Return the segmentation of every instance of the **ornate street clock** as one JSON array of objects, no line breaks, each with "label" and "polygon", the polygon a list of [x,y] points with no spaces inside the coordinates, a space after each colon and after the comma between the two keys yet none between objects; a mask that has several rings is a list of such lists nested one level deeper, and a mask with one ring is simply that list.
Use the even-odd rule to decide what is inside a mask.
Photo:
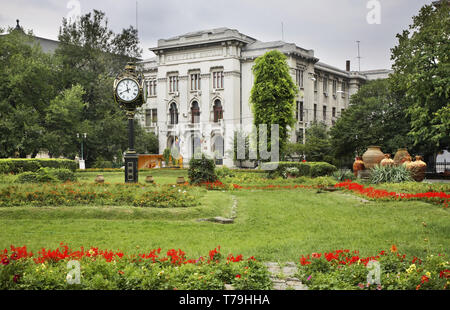
[{"label": "ornate street clock", "polygon": [[138,182],[138,156],[134,148],[134,116],[137,108],[143,105],[146,100],[146,87],[143,75],[136,71],[136,66],[130,62],[125,66],[125,70],[117,75],[113,85],[114,93],[114,98],[116,102],[121,108],[125,110],[128,120],[128,149],[124,156],[125,160],[125,182],[136,183]]}]

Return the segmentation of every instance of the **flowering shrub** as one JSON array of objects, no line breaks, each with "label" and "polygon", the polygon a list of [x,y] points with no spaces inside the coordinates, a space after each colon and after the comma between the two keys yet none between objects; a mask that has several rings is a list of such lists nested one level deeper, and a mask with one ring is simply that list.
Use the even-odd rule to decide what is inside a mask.
[{"label": "flowering shrub", "polygon": [[[302,282],[311,289],[345,289],[356,290],[363,289],[368,290],[379,289],[397,290],[432,289],[450,289],[450,263],[444,255],[429,255],[424,260],[414,257],[407,259],[406,255],[398,253],[397,247],[394,244],[389,251],[382,251],[375,256],[365,257],[360,257],[358,251],[342,250],[338,250],[326,253],[314,253],[300,258],[298,275]],[[376,276],[372,277],[368,263],[374,261],[379,263],[380,268],[379,277],[379,283],[368,282],[368,278],[376,280]]]},{"label": "flowering shrub", "polygon": [[0,189],[0,207],[5,207],[26,205],[39,206],[105,205],[132,205],[146,207],[186,207],[198,204],[196,195],[190,193],[194,190],[189,186],[133,184],[129,183],[123,184],[107,184],[63,183],[65,184],[44,184],[40,185],[32,184],[10,186]]},{"label": "flowering shrub", "polygon": [[335,184],[335,188],[344,188],[348,190],[372,199],[397,200],[422,200],[435,203],[442,204],[444,208],[448,208],[448,203],[450,199],[450,195],[443,192],[410,193],[402,193],[390,192],[386,190],[380,189],[376,189],[372,187],[366,187],[363,185],[349,181],[339,183]]},{"label": "flowering shrub", "polygon": [[[10,250],[6,249],[0,254],[0,289],[111,289],[116,290],[139,289],[224,289],[224,284],[228,283],[233,285],[236,289],[271,289],[271,283],[267,269],[263,264],[257,261],[252,257],[245,259],[240,255],[236,256],[229,254],[225,259],[220,252],[220,247],[210,251],[208,256],[188,260],[182,250],[169,249],[164,256],[160,248],[136,255],[127,255],[120,251],[104,250],[93,247],[76,251],[71,250],[67,245],[61,244],[59,248],[52,250],[42,248],[37,255],[27,251],[26,247],[17,247],[11,246]],[[75,260],[79,262],[81,271],[79,284],[70,284],[70,280],[74,280],[67,267],[69,260]]]},{"label": "flowering shrub", "polygon": [[168,190],[158,191],[152,191],[146,192],[142,195],[134,200],[133,203],[134,206],[143,207],[171,208],[182,207],[189,207],[198,205],[198,202],[194,195],[189,194],[185,189],[175,188],[169,188]]}]

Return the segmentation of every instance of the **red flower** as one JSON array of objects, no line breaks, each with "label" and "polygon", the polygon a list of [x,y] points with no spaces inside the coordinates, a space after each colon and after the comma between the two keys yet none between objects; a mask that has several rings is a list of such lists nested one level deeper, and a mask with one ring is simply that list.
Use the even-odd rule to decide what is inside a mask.
[{"label": "red flower", "polygon": [[441,271],[439,277],[442,278],[450,278],[450,270],[446,269],[448,270],[445,270]]},{"label": "red flower", "polygon": [[15,274],[13,278],[13,282],[17,283],[20,277],[20,275],[16,274]]},{"label": "red flower", "polygon": [[421,283],[423,284],[425,282],[429,282],[429,278],[427,276],[423,275],[421,279]]},{"label": "red flower", "polygon": [[4,265],[8,265],[9,263],[9,259],[7,257],[3,257],[5,258],[2,258],[1,263]]},{"label": "red flower", "polygon": [[238,274],[237,273],[236,278],[241,278],[241,276],[242,275]]}]

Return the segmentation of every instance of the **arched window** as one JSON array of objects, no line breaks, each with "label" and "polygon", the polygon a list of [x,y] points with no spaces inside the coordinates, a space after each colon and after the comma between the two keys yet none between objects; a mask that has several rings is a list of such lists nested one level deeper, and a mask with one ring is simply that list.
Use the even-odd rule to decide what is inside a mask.
[{"label": "arched window", "polygon": [[174,102],[170,104],[170,110],[169,108],[170,118],[170,124],[178,124],[178,110],[176,105]]},{"label": "arched window", "polygon": [[200,121],[200,111],[199,106],[197,101],[195,101],[192,103],[191,110],[192,123],[199,123]]},{"label": "arched window", "polygon": [[223,119],[223,111],[221,103],[222,102],[218,99],[216,99],[214,103],[213,111],[214,113],[214,122],[217,122],[221,119]]}]

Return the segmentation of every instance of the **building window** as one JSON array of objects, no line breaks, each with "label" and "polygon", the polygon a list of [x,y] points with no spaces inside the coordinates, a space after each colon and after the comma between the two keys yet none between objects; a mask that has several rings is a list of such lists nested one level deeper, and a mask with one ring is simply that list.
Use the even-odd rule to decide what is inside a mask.
[{"label": "building window", "polygon": [[146,109],[145,112],[145,126],[148,127],[155,125],[157,122],[157,109]]},{"label": "building window", "polygon": [[169,76],[169,93],[178,92],[178,76]]},{"label": "building window", "polygon": [[216,122],[216,124],[219,120],[223,119],[223,109],[221,103],[222,102],[218,99],[217,98],[214,102],[213,113],[214,111],[214,122]]},{"label": "building window", "polygon": [[327,107],[325,106],[323,106],[323,121],[326,121]]},{"label": "building window", "polygon": [[192,103],[191,110],[191,118],[192,116],[191,122],[194,123],[199,123],[200,121],[200,111],[199,106],[197,101],[195,101]]},{"label": "building window", "polygon": [[201,88],[200,84],[201,80],[200,73],[195,73],[190,75],[190,89],[194,91],[202,89]]},{"label": "building window", "polygon": [[337,82],[338,81],[334,80],[332,82],[332,87],[333,95],[336,96],[337,90]]},{"label": "building window", "polygon": [[169,111],[170,117],[170,124],[175,125],[173,124],[178,124],[178,112],[177,107],[175,103],[171,103]]},{"label": "building window", "polygon": [[316,74],[314,77],[315,81],[314,79],[314,91],[317,92],[318,88],[318,77]]},{"label": "building window", "polygon": [[328,93],[328,78],[324,77],[323,80],[323,92],[326,96]]},{"label": "building window", "polygon": [[304,110],[303,106],[303,102],[301,101],[297,101],[296,108],[296,120],[301,121],[303,121]]},{"label": "building window", "polygon": [[317,121],[317,104],[314,104],[314,108],[313,113],[314,121]]},{"label": "building window", "polygon": [[336,124],[335,123],[336,113],[336,108],[334,107],[332,107],[332,125]]},{"label": "building window", "polygon": [[151,119],[153,124],[156,124],[158,122],[157,113],[157,109],[152,109],[151,111],[152,117]]},{"label": "building window", "polygon": [[303,86],[303,82],[304,70],[297,69],[295,70],[296,72],[296,84],[301,88],[305,87]]},{"label": "building window", "polygon": [[342,97],[345,97],[346,85],[345,81],[343,81],[341,85]]},{"label": "building window", "polygon": [[214,71],[216,72],[212,72],[213,78],[213,89],[223,89],[224,87],[224,75],[223,71]]},{"label": "building window", "polygon": [[146,109],[145,112],[145,126],[147,127],[151,126],[151,120],[152,122],[151,115],[151,111],[150,109]]},{"label": "building window", "polygon": [[156,87],[157,83],[156,79],[151,79],[153,80],[149,80],[148,83],[147,95],[150,96],[156,96]]}]

